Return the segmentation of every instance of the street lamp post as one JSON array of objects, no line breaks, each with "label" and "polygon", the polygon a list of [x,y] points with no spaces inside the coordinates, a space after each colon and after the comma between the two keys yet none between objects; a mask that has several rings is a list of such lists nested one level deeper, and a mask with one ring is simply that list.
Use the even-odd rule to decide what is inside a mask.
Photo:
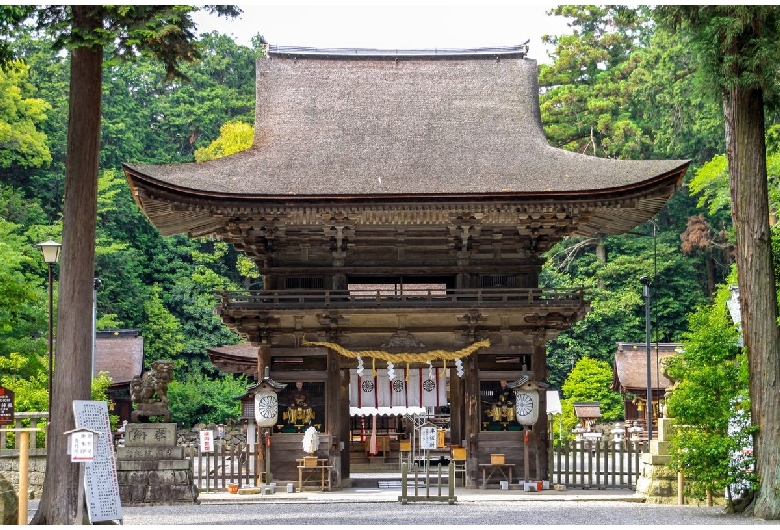
[{"label": "street lamp post", "polygon": [[651,361],[651,323],[650,300],[650,279],[644,276],[639,279],[643,286],[643,293],[645,301],[646,335],[646,353],[647,375],[646,379],[647,383],[647,402],[646,409],[648,436],[648,440],[652,440],[652,417],[653,413],[652,396]]},{"label": "street lamp post", "polygon": [[51,420],[52,396],[53,358],[53,267],[59,260],[61,248],[61,244],[51,240],[37,244],[43,255],[44,260],[48,266],[48,301],[49,305],[48,314],[48,405],[49,423]]}]

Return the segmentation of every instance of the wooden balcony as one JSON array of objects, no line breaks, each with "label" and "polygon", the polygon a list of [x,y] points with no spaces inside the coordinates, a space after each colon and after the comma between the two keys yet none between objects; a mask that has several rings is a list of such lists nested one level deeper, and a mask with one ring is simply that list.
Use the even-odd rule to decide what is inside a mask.
[{"label": "wooden balcony", "polygon": [[335,309],[353,310],[362,309],[385,309],[389,310],[434,308],[445,309],[461,309],[531,307],[549,306],[579,308],[587,305],[584,288],[569,289],[518,288],[514,289],[492,288],[488,289],[459,289],[455,290],[407,289],[402,291],[380,290],[320,290],[226,291],[219,293],[218,312],[239,310],[265,312]]}]

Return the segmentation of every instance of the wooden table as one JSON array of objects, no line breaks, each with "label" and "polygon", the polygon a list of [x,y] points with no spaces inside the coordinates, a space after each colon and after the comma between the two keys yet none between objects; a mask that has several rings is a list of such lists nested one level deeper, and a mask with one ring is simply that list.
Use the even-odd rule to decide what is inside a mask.
[{"label": "wooden table", "polygon": [[[482,470],[482,489],[486,488],[487,483],[497,470],[510,484],[512,481],[512,475],[515,464],[479,464],[479,466]],[[490,473],[486,475],[487,469],[490,469]],[[508,469],[508,473],[504,471]]]},{"label": "wooden table", "polygon": [[[299,477],[298,484],[298,491],[302,492],[305,484],[309,481],[313,479],[316,481],[316,472],[320,470],[320,487],[321,491],[324,491],[327,484],[327,490],[331,492],[331,486],[332,478],[331,473],[334,466],[327,465],[328,459],[318,459],[317,466],[305,466],[303,459],[297,460],[298,465],[297,465]],[[304,472],[306,473],[304,477]]]}]

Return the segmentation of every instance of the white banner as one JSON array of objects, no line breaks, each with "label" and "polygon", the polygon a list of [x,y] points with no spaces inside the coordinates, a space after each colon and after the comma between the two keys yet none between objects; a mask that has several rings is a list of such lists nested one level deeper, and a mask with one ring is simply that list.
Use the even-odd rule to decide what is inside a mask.
[{"label": "white banner", "polygon": [[376,378],[370,369],[364,370],[362,377],[358,376],[356,370],[350,370],[350,406],[358,408],[375,407],[440,407],[447,404],[445,369],[441,368],[436,369],[424,368],[416,368],[409,370],[408,379],[406,371],[402,369],[395,369],[395,377],[392,381],[388,378],[386,369],[378,369]]}]

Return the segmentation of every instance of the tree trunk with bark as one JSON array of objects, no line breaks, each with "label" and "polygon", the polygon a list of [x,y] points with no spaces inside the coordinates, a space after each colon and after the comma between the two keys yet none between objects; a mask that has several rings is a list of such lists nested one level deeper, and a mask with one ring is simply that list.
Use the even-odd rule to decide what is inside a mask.
[{"label": "tree trunk with bark", "polygon": [[761,484],[753,505],[753,515],[765,519],[776,519],[780,518],[780,411],[780,333],[777,322],[778,315],[776,288],[773,265],[769,220],[763,90],[736,87],[726,90],[724,98],[724,110],[733,224],[735,229],[737,245],[736,254],[744,342],[749,360],[751,411],[753,423],[759,427],[754,439],[754,454],[756,458],[756,472]]},{"label": "tree trunk with bark", "polygon": [[[69,114],[62,244],[56,338],[56,354],[52,390],[52,404],[47,445],[47,467],[42,498],[32,523],[66,525],[82,523],[76,520],[79,470],[67,454],[67,436],[62,433],[74,428],[73,400],[90,400],[93,334],[92,318],[100,128],[101,120],[102,68],[103,53],[102,46],[76,48],[72,51],[69,106]],[[89,16],[91,6],[73,6],[74,30],[100,28],[102,21]]]}]

